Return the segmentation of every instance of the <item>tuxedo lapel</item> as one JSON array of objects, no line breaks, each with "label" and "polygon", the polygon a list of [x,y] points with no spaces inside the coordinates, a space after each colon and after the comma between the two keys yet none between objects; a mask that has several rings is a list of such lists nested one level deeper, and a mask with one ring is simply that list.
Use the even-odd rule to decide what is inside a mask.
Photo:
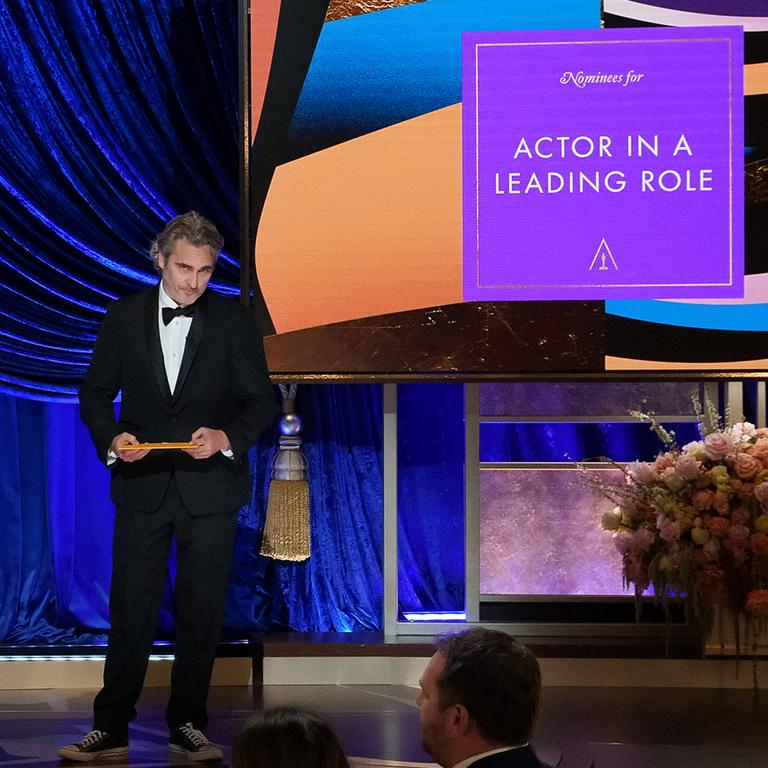
[{"label": "tuxedo lapel", "polygon": [[198,350],[204,331],[208,310],[207,291],[197,300],[195,311],[187,338],[176,384],[172,397],[174,401],[179,397]]},{"label": "tuxedo lapel", "polygon": [[168,384],[158,326],[158,315],[159,289],[157,287],[148,294],[144,312],[145,332],[152,369],[160,391],[167,401],[171,401],[171,392]]}]

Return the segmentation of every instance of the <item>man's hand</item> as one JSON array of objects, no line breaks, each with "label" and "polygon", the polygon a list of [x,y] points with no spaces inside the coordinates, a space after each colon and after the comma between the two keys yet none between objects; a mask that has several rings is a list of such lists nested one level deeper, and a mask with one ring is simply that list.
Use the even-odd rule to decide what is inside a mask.
[{"label": "man's hand", "polygon": [[126,445],[135,445],[140,442],[135,436],[126,432],[124,432],[117,435],[112,441],[110,448],[121,460],[129,463],[137,461],[145,457],[151,451],[147,450],[130,450],[124,451],[120,449]]},{"label": "man's hand", "polygon": [[223,450],[230,449],[230,442],[225,432],[221,430],[204,427],[199,427],[191,436],[190,441],[196,444],[198,447],[194,449],[183,449],[183,451],[196,459],[206,459]]}]

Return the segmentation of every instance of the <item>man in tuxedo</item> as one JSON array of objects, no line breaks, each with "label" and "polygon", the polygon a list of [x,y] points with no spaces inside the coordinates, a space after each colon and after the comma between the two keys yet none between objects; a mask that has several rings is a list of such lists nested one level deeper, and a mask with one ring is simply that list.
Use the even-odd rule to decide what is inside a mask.
[{"label": "man in tuxedo", "polygon": [[[110,609],[110,632],[102,688],[94,702],[93,728],[82,741],[59,749],[60,757],[83,762],[124,757],[128,751],[128,724],[134,718],[152,646],[172,538],[176,539],[177,571],[174,588],[176,612],[176,649],[166,719],[170,730],[169,749],[189,761],[221,759],[223,753],[202,734],[207,722],[207,695],[221,626],[238,508],[249,502],[251,491],[248,450],[278,411],[266,368],[261,336],[247,308],[206,289],[224,241],[214,225],[194,211],[172,219],[152,244],[150,252],[161,280],[153,289],[112,303],[108,308],[79,397],[81,415],[98,453],[111,470],[111,497],[116,506]],[[120,392],[122,397],[117,420],[112,403]],[[170,449],[162,443],[178,443],[181,447]]]},{"label": "man in tuxedo", "polygon": [[538,717],[541,685],[541,676],[538,661],[532,653],[509,635],[495,630],[477,628],[440,639],[420,681],[421,690],[417,699],[420,713],[422,747],[444,768],[541,768],[548,768],[536,755],[529,743]]}]

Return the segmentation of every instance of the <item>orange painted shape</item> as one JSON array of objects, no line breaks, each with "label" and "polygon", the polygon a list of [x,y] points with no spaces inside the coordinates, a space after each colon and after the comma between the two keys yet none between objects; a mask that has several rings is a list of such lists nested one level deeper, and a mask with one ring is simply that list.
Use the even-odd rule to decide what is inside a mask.
[{"label": "orange painted shape", "polygon": [[633,370],[645,371],[670,370],[699,370],[703,371],[720,370],[732,370],[753,371],[768,370],[768,359],[763,359],[709,362],[690,362],[658,361],[605,356],[605,371]]},{"label": "orange painted shape", "polygon": [[273,55],[281,0],[251,0],[250,5],[250,96],[251,102],[250,139],[252,144],[260,117],[262,108]]},{"label": "orange painted shape", "polygon": [[744,67],[745,73],[744,92],[745,96],[767,94],[768,92],[768,63],[757,63],[755,64],[749,64]]},{"label": "orange painted shape", "polygon": [[279,167],[272,182],[257,235],[255,261],[260,285],[278,333],[371,316],[462,301],[461,108],[460,103],[332,147]]}]

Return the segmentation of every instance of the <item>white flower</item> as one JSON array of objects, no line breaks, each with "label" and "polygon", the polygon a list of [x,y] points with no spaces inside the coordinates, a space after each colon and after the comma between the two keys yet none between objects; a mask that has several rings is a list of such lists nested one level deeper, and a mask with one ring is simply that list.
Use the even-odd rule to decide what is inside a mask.
[{"label": "white flower", "polygon": [[628,474],[636,483],[645,484],[652,482],[655,478],[655,473],[653,467],[646,462],[635,461],[628,464],[626,468]]},{"label": "white flower", "polygon": [[703,460],[706,456],[705,447],[703,441],[693,441],[686,444],[681,449],[683,454],[690,455],[699,460]]},{"label": "white flower", "polygon": [[729,431],[732,438],[735,444],[741,444],[748,443],[756,434],[756,428],[751,422],[739,422],[732,425]]}]

